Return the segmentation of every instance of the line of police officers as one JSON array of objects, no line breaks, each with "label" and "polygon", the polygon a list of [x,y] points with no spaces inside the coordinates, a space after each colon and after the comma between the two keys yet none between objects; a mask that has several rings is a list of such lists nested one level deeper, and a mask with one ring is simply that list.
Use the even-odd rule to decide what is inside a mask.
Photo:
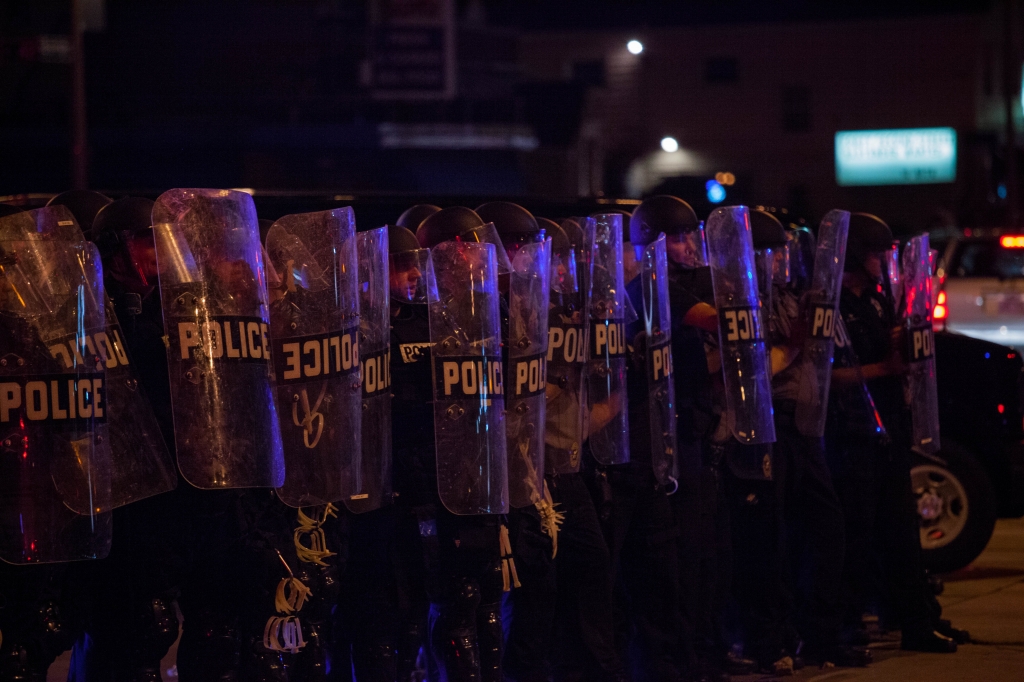
[{"label": "line of police officers", "polygon": [[772,213],[740,207],[715,209],[704,225],[685,202],[665,195],[646,199],[631,215],[613,212],[554,223],[506,201],[467,208],[414,205],[391,226],[357,233],[351,208],[259,221],[249,194],[179,188],[151,200],[69,191],[37,210],[0,209],[0,680],[42,680],[56,656],[73,646],[72,679],[159,681],[161,661],[180,633],[176,667],[180,680],[427,680],[478,681],[723,679],[756,670],[785,674],[804,663],[863,666],[871,661],[862,615],[877,600],[885,627],[902,631],[902,648],[951,653],[968,635],[943,620],[923,572],[909,472],[911,448],[934,453],[939,443],[931,333],[931,268],[927,234],[909,240],[900,257],[887,225],[873,216],[832,210],[817,230],[784,228]]}]

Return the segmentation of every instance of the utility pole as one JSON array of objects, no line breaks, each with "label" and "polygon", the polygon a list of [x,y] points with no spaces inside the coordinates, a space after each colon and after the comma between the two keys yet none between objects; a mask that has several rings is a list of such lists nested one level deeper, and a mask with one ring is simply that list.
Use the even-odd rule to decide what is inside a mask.
[{"label": "utility pole", "polygon": [[88,189],[88,136],[86,116],[86,98],[84,65],[82,0],[71,0],[71,64],[72,68],[71,115],[72,122],[71,139],[72,189]]},{"label": "utility pole", "polygon": [[1014,42],[1014,23],[1017,19],[1015,10],[1016,0],[1004,0],[1003,44],[1003,89],[1005,114],[1006,160],[1007,220],[1008,226],[1015,227],[1019,226],[1020,214],[1019,208],[1020,194],[1018,179],[1016,134],[1014,117],[1015,101],[1020,92],[1020,70]]}]

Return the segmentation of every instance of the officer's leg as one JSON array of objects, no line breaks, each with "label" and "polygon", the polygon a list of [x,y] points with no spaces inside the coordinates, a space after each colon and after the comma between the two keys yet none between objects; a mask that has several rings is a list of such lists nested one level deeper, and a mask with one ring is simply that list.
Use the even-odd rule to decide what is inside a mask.
[{"label": "officer's leg", "polygon": [[878,502],[876,479],[876,444],[850,434],[837,435],[828,439],[828,462],[834,486],[843,510],[845,544],[843,573],[840,584],[841,615],[846,638],[853,643],[867,644],[867,635],[863,627],[863,615],[867,609],[871,588],[879,574],[875,538],[875,531]]},{"label": "officer's leg", "polygon": [[45,682],[47,669],[60,654],[70,648],[75,638],[75,629],[61,603],[61,587],[66,569],[63,565],[17,566],[0,563],[0,628],[3,638],[0,648],[0,680],[13,682],[18,681]]},{"label": "officer's leg", "polygon": [[480,586],[480,605],[478,609],[476,626],[478,647],[480,654],[480,682],[502,682],[503,674],[504,639],[501,612],[504,589],[504,580],[499,551],[495,551],[492,556],[482,556],[482,571],[477,579]]},{"label": "officer's leg", "polygon": [[[708,645],[707,623],[702,618],[714,584],[705,570],[709,559],[716,547],[708,540],[713,536],[708,531],[708,524],[713,518],[713,514],[709,514],[706,486],[700,465],[699,443],[686,444],[680,443],[679,488],[670,500],[680,535],[678,539],[679,606],[682,630],[681,635],[688,641],[693,641],[696,655],[705,658]],[[709,501],[714,504],[714,496]]]},{"label": "officer's leg", "polygon": [[170,524],[176,522],[173,493],[153,497],[114,511],[114,537],[110,556],[102,562],[84,562],[73,567],[75,588],[89,592],[84,601],[87,605],[86,638],[80,638],[74,649],[71,679],[87,682],[94,679],[139,681],[160,679],[160,663],[179,634],[179,623],[174,607],[182,564],[171,540]]},{"label": "officer's leg", "polygon": [[803,438],[795,431],[782,432],[778,445],[784,441],[795,450],[794,467],[799,470],[790,477],[790,486],[787,496],[787,523],[794,531],[798,544],[792,548],[792,557],[797,560],[798,584],[803,586],[800,631],[805,641],[807,654],[815,660],[828,661],[841,665],[864,665],[871,660],[866,650],[839,647],[840,616],[839,605],[839,587],[842,574],[845,548],[843,514],[826,466],[820,440]]},{"label": "officer's leg", "polygon": [[366,682],[394,682],[396,675],[396,607],[394,575],[390,558],[392,539],[394,535],[394,508],[387,507],[362,514],[350,516],[351,532],[351,557],[346,570],[345,583],[346,602],[349,606],[341,616],[351,622],[346,629],[350,633],[352,664],[357,679]]},{"label": "officer's leg", "polygon": [[[566,517],[559,535],[559,551],[557,559],[558,591],[559,602],[566,604],[566,613],[572,620],[561,620],[560,635],[555,639],[559,648],[557,654],[561,677],[571,677],[570,667],[590,680],[622,680],[626,675],[616,649],[613,625],[610,555],[593,500],[580,473],[552,477],[550,487],[553,499]],[[572,646],[574,651],[565,651]]]},{"label": "officer's leg", "polygon": [[612,588],[613,619],[616,647],[626,666],[627,652],[632,635],[627,593],[623,581],[624,564],[629,558],[626,548],[638,510],[640,497],[637,482],[628,467],[618,466],[599,469],[591,480],[593,484],[592,493],[598,506],[599,517],[610,555],[610,572]]},{"label": "officer's leg", "polygon": [[219,573],[224,571],[222,548],[231,534],[226,521],[233,513],[236,491],[199,491],[185,483],[171,493],[179,513],[179,532],[174,535],[174,541],[185,558],[186,566],[182,580],[179,606],[183,615],[182,631],[177,651],[177,669],[181,682],[216,682],[238,678],[242,645],[237,613],[233,613],[218,581]]},{"label": "officer's leg", "polygon": [[727,466],[726,487],[730,501],[730,513],[734,562],[733,591],[739,607],[744,630],[745,650],[764,668],[770,668],[781,655],[792,654],[795,636],[790,620],[791,597],[786,585],[781,522],[781,500],[777,492],[784,484],[787,466],[785,457],[776,455],[773,459],[773,481],[740,479]]},{"label": "officer's leg", "polygon": [[505,606],[505,623],[507,631],[504,662],[505,674],[509,679],[523,682],[548,679],[548,652],[550,648],[557,592],[555,560],[552,556],[552,540],[542,531],[540,518],[536,508],[514,509],[509,514],[509,531],[513,555],[521,586],[509,592]]},{"label": "officer's leg", "polygon": [[[435,576],[430,578],[431,602],[429,621],[429,637],[433,664],[437,666],[440,678],[452,682],[476,682],[483,681],[481,651],[485,652],[488,675],[500,672],[501,638],[500,623],[500,591],[496,601],[493,587],[495,567],[500,572],[498,529],[496,518],[457,517],[439,508],[437,519],[439,559]],[[477,637],[482,633],[484,639],[482,644]]]},{"label": "officer's leg", "polygon": [[891,450],[891,459],[883,463],[884,469],[881,478],[883,486],[880,498],[879,524],[884,545],[881,549],[888,576],[889,600],[893,604],[903,632],[902,648],[940,652],[955,651],[955,643],[933,633],[937,624],[933,596],[930,592],[922,562],[917,512],[910,479],[910,449],[894,444]]},{"label": "officer's leg", "polygon": [[678,611],[678,551],[676,543],[678,532],[668,499],[663,489],[657,486],[652,473],[648,469],[640,475],[638,503],[633,523],[623,549],[622,576],[629,600],[630,614],[646,664],[653,680],[675,680],[678,675],[677,657],[683,652],[683,657],[692,659],[692,643],[682,641]]}]

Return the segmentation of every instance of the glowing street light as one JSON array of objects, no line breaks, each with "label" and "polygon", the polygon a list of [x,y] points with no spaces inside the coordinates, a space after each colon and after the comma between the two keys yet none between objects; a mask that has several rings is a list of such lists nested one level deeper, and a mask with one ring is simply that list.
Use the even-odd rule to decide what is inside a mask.
[{"label": "glowing street light", "polygon": [[630,53],[634,55],[638,55],[643,52],[644,48],[643,44],[638,40],[634,39],[627,42],[627,49]]},{"label": "glowing street light", "polygon": [[663,150],[670,153],[678,151],[679,147],[678,143],[676,139],[670,136],[667,136],[662,139],[660,143]]}]

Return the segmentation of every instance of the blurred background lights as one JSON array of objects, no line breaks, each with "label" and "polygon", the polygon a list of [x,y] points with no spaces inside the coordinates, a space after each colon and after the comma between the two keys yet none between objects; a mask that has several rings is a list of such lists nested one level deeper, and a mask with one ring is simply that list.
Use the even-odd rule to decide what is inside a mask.
[{"label": "blurred background lights", "polygon": [[661,139],[661,148],[666,152],[672,153],[678,151],[679,147],[678,143],[676,139],[670,136],[667,136]]},{"label": "blurred background lights", "polygon": [[719,172],[715,174],[715,181],[724,186],[731,186],[735,183],[736,179],[734,175],[730,172]]},{"label": "blurred background lights", "polygon": [[627,48],[630,53],[635,55],[639,55],[643,51],[644,47],[642,43],[638,40],[634,39],[627,42]]},{"label": "blurred background lights", "polygon": [[726,191],[722,184],[715,179],[711,179],[706,182],[707,197],[710,202],[716,204],[722,202],[726,196]]}]

